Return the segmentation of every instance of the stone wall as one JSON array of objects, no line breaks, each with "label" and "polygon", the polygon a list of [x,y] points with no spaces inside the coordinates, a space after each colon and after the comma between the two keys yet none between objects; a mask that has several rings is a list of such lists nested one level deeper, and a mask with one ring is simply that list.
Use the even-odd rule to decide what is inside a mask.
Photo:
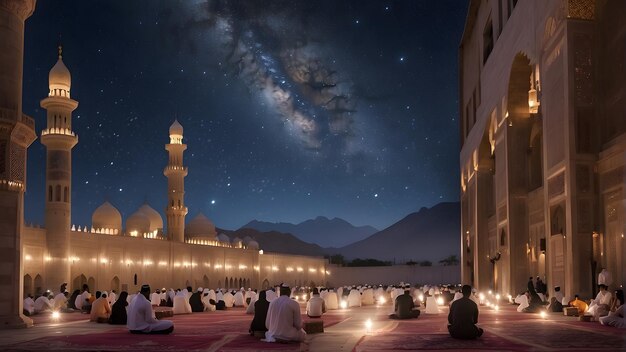
[{"label": "stone wall", "polygon": [[405,282],[413,284],[456,284],[460,283],[461,277],[461,270],[459,265],[451,266],[432,266],[428,267],[405,265],[396,265],[392,266],[368,267],[329,267],[328,286],[333,287],[364,284],[376,285],[383,284],[383,285],[396,284],[400,282]]}]

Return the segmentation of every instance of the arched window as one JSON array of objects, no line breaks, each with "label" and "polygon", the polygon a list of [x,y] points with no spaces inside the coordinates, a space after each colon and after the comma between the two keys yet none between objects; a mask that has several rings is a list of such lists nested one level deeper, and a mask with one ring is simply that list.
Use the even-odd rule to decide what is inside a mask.
[{"label": "arched window", "polygon": [[68,202],[69,196],[68,188],[66,185],[64,188],[64,200],[62,201],[67,202]]},{"label": "arched window", "polygon": [[505,246],[506,244],[506,234],[504,230],[504,228],[501,232],[500,237],[500,246]]},{"label": "arched window", "polygon": [[60,202],[61,200],[61,187],[60,185],[56,185],[55,191],[56,193],[55,197],[55,201]]},{"label": "arched window", "polygon": [[50,203],[53,199],[53,187],[51,186],[49,186],[48,191],[48,200]]}]

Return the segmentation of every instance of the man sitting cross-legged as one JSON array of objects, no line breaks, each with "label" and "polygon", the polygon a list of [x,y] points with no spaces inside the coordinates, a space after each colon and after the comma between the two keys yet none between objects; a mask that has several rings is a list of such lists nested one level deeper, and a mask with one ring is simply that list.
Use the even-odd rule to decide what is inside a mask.
[{"label": "man sitting cross-legged", "polygon": [[392,319],[409,319],[418,318],[420,314],[420,310],[416,309],[414,303],[413,298],[410,294],[410,286],[406,286],[403,294],[397,296],[395,300],[394,313],[389,316]]},{"label": "man sitting cross-legged", "polygon": [[471,286],[465,284],[462,288],[463,298],[453,302],[450,308],[448,319],[448,329],[450,334],[453,338],[466,339],[474,339],[481,336],[483,333],[483,329],[479,328],[475,325],[478,321],[478,308],[475,302],[470,299],[471,291]]},{"label": "man sitting cross-legged", "polygon": [[143,285],[139,294],[131,301],[128,309],[127,326],[131,333],[142,334],[168,334],[172,332],[174,328],[172,321],[166,320],[157,320],[149,299],[150,291],[150,285]]},{"label": "man sitting cross-legged", "polygon": [[280,297],[273,300],[269,306],[265,324],[268,330],[266,333],[266,341],[273,342],[303,341],[307,335],[302,328],[302,323],[301,318],[300,307],[298,303],[290,298],[290,287],[284,284],[280,286]]}]

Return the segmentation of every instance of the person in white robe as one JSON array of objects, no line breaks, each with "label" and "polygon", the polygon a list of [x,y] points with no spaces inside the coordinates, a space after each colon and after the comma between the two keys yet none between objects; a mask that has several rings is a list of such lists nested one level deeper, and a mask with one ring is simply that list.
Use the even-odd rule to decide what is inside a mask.
[{"label": "person in white robe", "polygon": [[27,316],[32,316],[35,312],[35,302],[32,297],[33,296],[29,295],[24,299],[23,306],[24,314]]},{"label": "person in white robe", "polygon": [[291,291],[288,286],[282,286],[280,290],[280,296],[272,301],[269,306],[265,323],[268,330],[265,335],[265,341],[270,342],[276,342],[277,340],[286,341],[303,341],[307,335],[302,328],[302,323],[299,303],[289,298]]},{"label": "person in white robe", "polygon": [[78,310],[81,310],[87,306],[91,304],[88,302],[91,296],[87,285],[83,285],[83,290],[80,295],[77,296],[75,301],[75,305]]},{"label": "person in white robe", "polygon": [[202,293],[202,297],[201,300],[204,306],[204,310],[207,311],[215,311],[217,307],[213,304],[211,304],[210,291],[209,289],[205,288]]},{"label": "person in white robe", "polygon": [[234,304],[234,297],[232,293],[227,291],[228,292],[224,293],[223,298],[226,308],[232,308]]},{"label": "person in white robe", "polygon": [[341,298],[343,293],[343,287],[339,287],[337,290],[336,295],[337,293],[338,298]]},{"label": "person in white robe", "polygon": [[221,289],[218,289],[217,293],[216,294],[216,302],[223,301],[224,299],[224,294]]},{"label": "person in white robe", "polygon": [[268,302],[272,302],[273,300],[277,298],[275,291],[272,289],[270,289],[266,291],[266,299]]},{"label": "person in white robe", "polygon": [[607,286],[607,289],[612,283],[612,277],[610,272],[605,268],[604,267],[598,275],[598,279],[597,284],[599,285],[601,284]]},{"label": "person in white robe", "polygon": [[514,302],[519,305],[517,308],[517,312],[522,312],[525,308],[529,307],[529,303],[528,296],[525,294],[520,294],[515,298]]},{"label": "person in white robe", "polygon": [[258,299],[258,294],[257,296],[255,292],[255,295],[252,296],[246,309],[246,314],[250,314],[254,315],[255,313],[255,303]]},{"label": "person in white robe", "polygon": [[462,298],[463,296],[461,292],[455,292],[454,295],[453,299],[450,303],[450,305],[454,302]]},{"label": "person in white robe", "polygon": [[349,294],[348,297],[348,307],[361,307],[362,304],[361,299],[361,295],[357,289],[352,289]]},{"label": "person in white robe", "polygon": [[115,290],[112,290],[110,294],[108,296],[108,301],[111,307],[114,303],[115,303],[117,299],[117,295]]},{"label": "person in white robe", "polygon": [[156,290],[156,291],[152,293],[150,297],[151,305],[154,306],[159,306],[161,302],[161,293],[159,289]]},{"label": "person in white robe", "polygon": [[167,301],[171,302],[172,306],[173,306],[174,299],[176,294],[172,287],[167,291],[167,295],[166,300]]},{"label": "person in white robe", "polygon": [[588,310],[586,314],[591,315],[597,320],[601,317],[608,315],[611,303],[612,303],[612,294],[607,290],[607,286],[604,284],[598,284],[599,291],[595,299],[590,302]]},{"label": "person in white robe", "polygon": [[247,288],[249,289],[245,292],[244,299],[247,305],[250,305],[253,300],[253,296],[254,298],[256,296],[256,292],[254,290],[253,292],[251,288]]},{"label": "person in white robe", "polygon": [[372,305],[375,303],[374,300],[374,293],[373,289],[369,288],[368,288],[364,290],[362,294],[361,299],[363,305]]},{"label": "person in white robe", "polygon": [[169,320],[157,320],[154,313],[151,303],[148,299],[151,291],[149,285],[143,285],[141,289],[141,294],[137,295],[131,302],[128,308],[127,323],[127,327],[131,333],[144,334],[168,334],[172,332],[174,328],[173,322]]},{"label": "person in white robe", "polygon": [[215,301],[217,304],[217,297],[216,292],[212,289],[210,289],[208,293],[208,295],[209,299]]},{"label": "person in white robe", "polygon": [[34,302],[34,311],[36,314],[53,312],[52,311],[53,309],[53,305],[50,300],[54,297],[52,295],[48,296],[45,294],[36,299]]},{"label": "person in white robe", "polygon": [[68,297],[67,299],[69,292],[67,291],[57,294],[54,298],[53,311],[67,311],[67,305]]},{"label": "person in white robe", "polygon": [[245,307],[246,305],[244,294],[245,292],[243,286],[239,291],[235,293],[234,298],[234,306],[237,307]]},{"label": "person in white robe", "polygon": [[126,301],[127,299],[127,303],[130,304],[134,298],[138,295],[138,293],[134,293],[129,295],[128,294]]},{"label": "person in white robe", "polygon": [[329,289],[324,298],[325,305],[327,310],[335,310],[339,309],[339,305],[337,293],[332,289]]},{"label": "person in white robe", "polygon": [[161,291],[161,304],[165,304],[167,301],[167,292],[165,288],[162,288]]},{"label": "person in white robe", "polygon": [[564,298],[564,296],[562,292],[561,291],[560,286],[555,286],[554,290],[555,292],[554,296],[559,303],[562,303]]},{"label": "person in white robe", "polygon": [[311,297],[307,303],[306,308],[306,314],[311,318],[318,318],[322,316],[326,311],[325,301],[320,297],[318,289],[314,287]]},{"label": "person in white robe", "polygon": [[176,293],[173,303],[173,314],[177,315],[178,314],[188,314],[192,313],[191,307],[187,298],[187,291],[186,289]]}]

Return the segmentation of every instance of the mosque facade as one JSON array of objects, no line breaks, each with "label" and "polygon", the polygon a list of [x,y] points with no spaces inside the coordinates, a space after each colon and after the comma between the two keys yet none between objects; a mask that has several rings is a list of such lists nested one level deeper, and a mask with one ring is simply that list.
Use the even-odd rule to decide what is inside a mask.
[{"label": "mosque facade", "polygon": [[40,293],[48,289],[58,292],[61,283],[68,283],[68,289],[76,289],[87,283],[92,290],[136,291],[146,282],[154,288],[210,287],[215,288],[265,287],[281,282],[297,285],[324,284],[329,274],[326,260],[322,258],[264,252],[253,238],[231,238],[224,234],[218,234],[212,221],[200,214],[186,224],[185,220],[188,210],[184,201],[184,179],[188,171],[183,162],[183,154],[187,147],[183,142],[183,126],[176,120],[169,129],[169,142],[164,146],[170,158],[163,172],[168,181],[168,203],[165,208],[166,221],[148,204],[143,205],[123,222],[120,212],[110,202],[105,202],[93,212],[91,224],[83,225],[73,224],[71,216],[72,195],[72,149],[78,142],[78,136],[72,128],[72,113],[79,103],[71,97],[71,74],[63,62],[60,47],[57,61],[49,74],[49,94],[39,103],[47,113],[47,126],[41,131],[40,141],[47,149],[45,221],[45,228],[24,225],[24,193],[26,189],[26,150],[36,139],[34,119],[22,113],[22,85],[24,22],[35,10],[35,0],[1,0],[0,5],[0,81],[0,244],[0,326],[7,327],[27,326],[33,323],[21,314],[23,295]]},{"label": "mosque facade", "polygon": [[484,290],[492,289],[504,294],[522,293],[530,276],[547,280],[550,295],[554,286],[560,286],[567,297],[576,294],[589,298],[594,292],[600,270],[606,268],[612,275],[611,289],[621,288],[626,278],[624,259],[626,252],[624,235],[626,183],[625,175],[626,149],[626,25],[622,15],[626,12],[626,2],[602,0],[501,1],[497,0],[471,0],[459,50],[461,149],[460,153],[462,280]]}]

